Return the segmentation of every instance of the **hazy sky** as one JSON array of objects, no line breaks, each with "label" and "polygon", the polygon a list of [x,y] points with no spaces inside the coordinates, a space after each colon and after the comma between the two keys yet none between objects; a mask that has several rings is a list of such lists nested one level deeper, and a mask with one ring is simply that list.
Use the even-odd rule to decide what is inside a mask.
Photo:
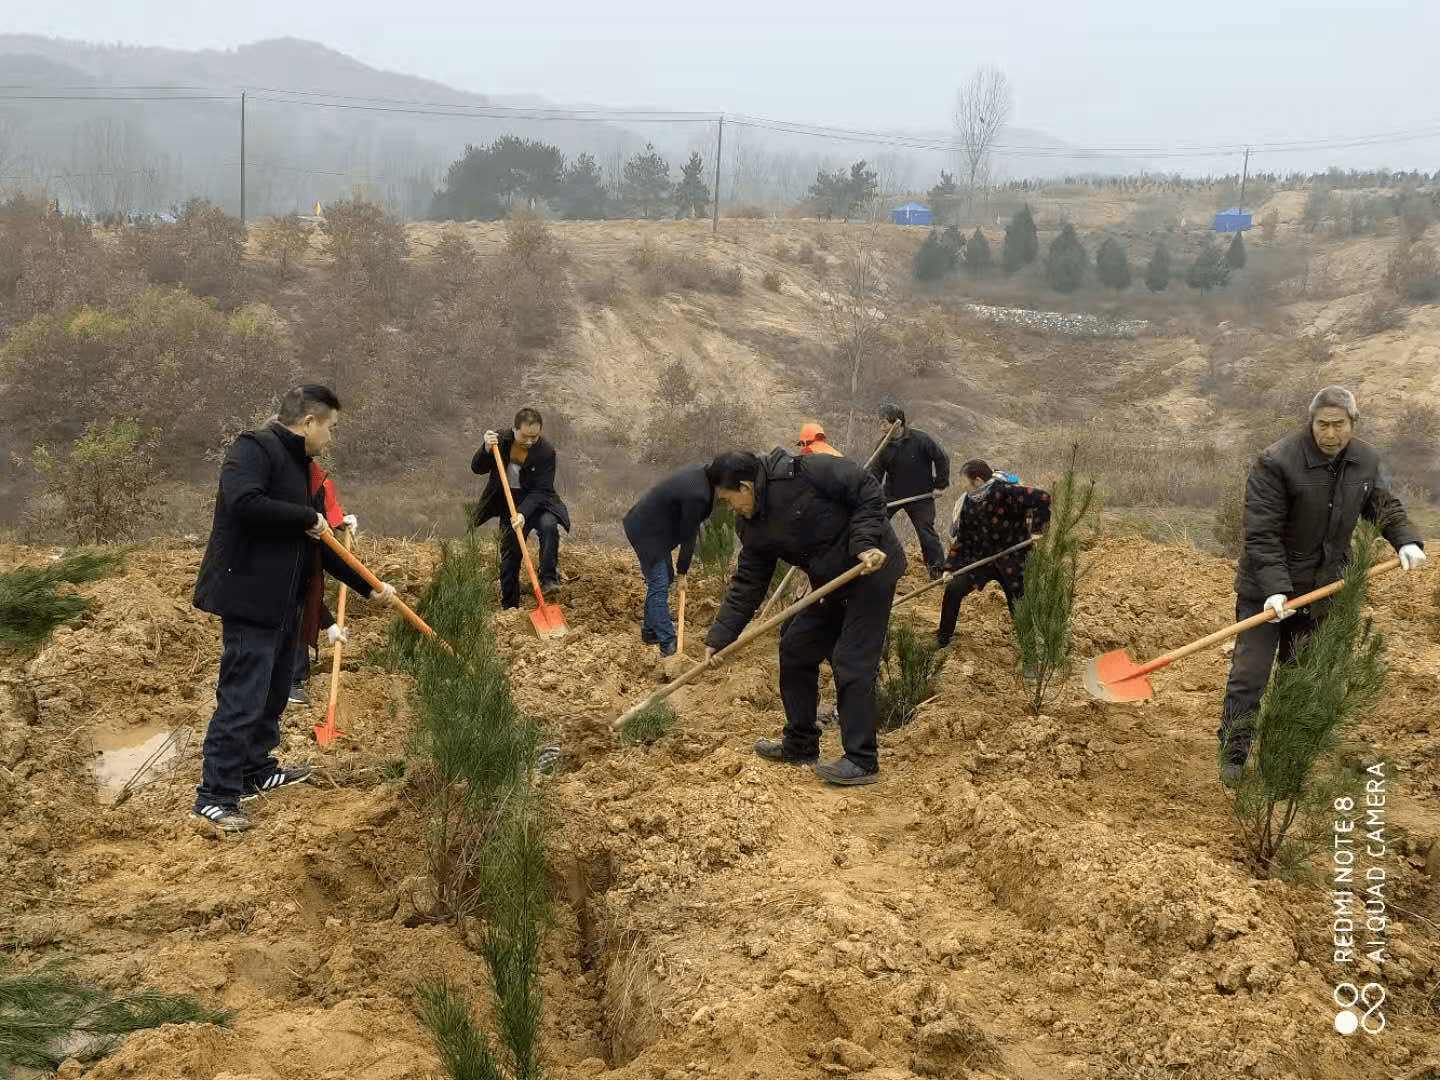
[{"label": "hazy sky", "polygon": [[[1336,160],[1436,169],[1441,6],[1434,0],[1304,0],[1227,0],[1181,5],[1145,0],[1034,0],[1026,4],[789,4],[743,0],[718,5],[561,0],[535,5],[417,0],[386,5],[363,0],[256,0],[233,4],[187,4],[177,0],[6,0],[3,29],[104,42],[188,48],[227,48],[268,37],[297,36],[319,41],[367,63],[490,94],[537,94],[553,101],[737,112],[804,122],[888,130],[947,128],[955,87],[977,64],[995,63],[1009,74],[1015,90],[1014,125],[1040,130],[1079,146],[1117,148],[1326,139],[1430,128],[1427,140],[1336,153]],[[1253,168],[1284,170],[1304,163],[1295,155],[1254,155]],[[304,72],[295,72],[293,86],[305,87]]]}]

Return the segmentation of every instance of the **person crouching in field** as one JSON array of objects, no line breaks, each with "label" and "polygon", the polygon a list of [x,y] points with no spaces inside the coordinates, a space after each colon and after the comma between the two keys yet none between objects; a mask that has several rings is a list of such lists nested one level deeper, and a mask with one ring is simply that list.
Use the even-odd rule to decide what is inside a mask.
[{"label": "person crouching in field", "polygon": [[280,743],[280,719],[292,682],[301,608],[312,578],[324,569],[362,596],[385,601],[396,592],[388,583],[376,590],[318,541],[331,527],[311,496],[309,461],[331,443],[341,407],[334,393],[324,386],[305,385],[286,393],[276,419],[259,430],[242,432],[227,450],[221,470],[211,533],[198,573],[193,602],[197,609],[221,616],[223,646],[216,692],[217,707],[210,720],[203,745],[202,776],[192,813],[224,832],[239,832],[252,826],[239,801],[309,779],[310,766],[281,766],[270,752]]}]

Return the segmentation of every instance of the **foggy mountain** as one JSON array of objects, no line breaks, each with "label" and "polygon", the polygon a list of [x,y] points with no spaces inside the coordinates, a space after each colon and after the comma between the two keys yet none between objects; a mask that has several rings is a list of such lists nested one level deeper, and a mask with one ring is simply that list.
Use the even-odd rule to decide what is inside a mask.
[{"label": "foggy mountain", "polygon": [[[483,145],[506,133],[552,143],[569,157],[593,154],[608,182],[618,182],[624,161],[652,141],[678,174],[681,163],[695,150],[714,168],[715,122],[646,121],[635,112],[606,120],[584,105],[557,106],[538,96],[489,97],[459,91],[424,78],[376,69],[314,42],[277,38],[228,51],[106,46],[28,35],[0,35],[0,190],[45,190],[68,207],[97,214],[162,212],[197,194],[236,212],[239,207],[240,91],[245,90],[247,216],[289,212],[357,193],[405,218],[424,216],[449,164],[470,144]],[[820,168],[836,170],[864,157],[877,172],[883,194],[924,193],[944,169],[958,170],[952,153],[786,131],[727,117],[723,143],[721,181],[724,204],[773,204],[800,199]],[[997,177],[1052,177],[1076,173],[1135,173],[1136,161],[1077,156],[1062,142],[1033,130],[1009,129],[1001,142],[1039,151],[997,155]],[[950,141],[950,132],[906,133],[912,142]]]}]

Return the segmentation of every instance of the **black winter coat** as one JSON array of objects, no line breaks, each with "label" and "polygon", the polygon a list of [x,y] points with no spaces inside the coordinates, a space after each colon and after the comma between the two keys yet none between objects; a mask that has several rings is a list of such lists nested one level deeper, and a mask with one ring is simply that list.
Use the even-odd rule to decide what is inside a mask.
[{"label": "black winter coat", "polygon": [[1339,579],[1348,563],[1352,533],[1360,517],[1377,524],[1388,542],[1398,550],[1405,544],[1422,544],[1400,501],[1392,494],[1377,452],[1367,443],[1354,437],[1333,462],[1317,447],[1308,426],[1264,450],[1248,475],[1244,507],[1245,552],[1238,563],[1235,587],[1238,596],[1257,601],[1276,594],[1295,596]]},{"label": "black winter coat", "polygon": [[860,552],[879,547],[887,556],[886,565],[875,574],[902,576],[905,568],[905,553],[890,525],[879,484],[857,464],[839,456],[820,455],[795,456],[778,447],[764,458],[755,489],[756,510],[752,518],[736,518],[736,530],[742,546],[736,571],[707,637],[707,645],[720,650],[735,640],[761,604],[779,559],[804,571],[813,587],[822,585],[855,565]]},{"label": "black winter coat", "polygon": [[947,488],[949,484],[949,458],[931,436],[922,431],[907,427],[898,438],[894,439],[883,449],[870,468],[877,479],[883,479],[885,499],[889,501]]},{"label": "black winter coat", "polygon": [[687,575],[701,526],[714,508],[714,493],[705,475],[705,465],[693,465],[674,472],[646,493],[625,515],[623,525],[626,536],[642,563],[650,563],[665,557],[679,545],[680,550],[676,562],[676,573]]},{"label": "black winter coat", "polygon": [[317,509],[311,502],[309,462],[302,437],[274,423],[261,430],[240,433],[227,452],[221,470],[211,533],[197,579],[193,600],[195,607],[217,615],[269,627],[280,626],[302,600],[317,558],[327,572],[367,597],[372,587],[331,551],[306,535],[305,531],[315,524]]},{"label": "black winter coat", "polygon": [[[526,461],[521,465],[519,476],[520,482],[517,510],[529,524],[540,511],[549,511],[568,532],[572,528],[566,506],[555,491],[556,455],[554,446],[543,435],[529,450]],[[472,473],[490,476],[475,511],[474,524],[479,527],[492,518],[510,519],[501,486],[505,479],[503,474],[497,475],[493,453],[482,444],[471,461]],[[496,428],[502,459],[509,465],[510,453],[515,441],[514,432],[510,427]]]}]

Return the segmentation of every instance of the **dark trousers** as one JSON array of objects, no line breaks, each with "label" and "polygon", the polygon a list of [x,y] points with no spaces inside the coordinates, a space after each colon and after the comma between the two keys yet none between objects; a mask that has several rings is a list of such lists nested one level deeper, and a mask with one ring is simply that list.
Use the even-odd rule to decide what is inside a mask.
[{"label": "dark trousers", "polygon": [[877,740],[876,679],[897,582],[905,570],[904,559],[893,555],[881,570],[859,579],[796,615],[787,624],[779,642],[779,687],[787,719],[781,742],[786,756],[808,758],[818,754],[820,731],[817,721],[820,662],[829,660],[834,675],[844,757],[866,772],[878,769]]},{"label": "dark trousers", "polygon": [[[1311,606],[1280,622],[1271,621],[1246,631],[1237,637],[1228,678],[1218,737],[1223,746],[1227,762],[1244,763],[1254,735],[1254,716],[1268,683],[1272,666],[1278,655],[1281,664],[1292,663],[1299,648],[1316,625],[1315,606]],[[1264,607],[1262,599],[1237,598],[1236,618],[1238,622],[1258,614]]]},{"label": "dark trousers", "polygon": [[934,498],[921,500],[888,510],[888,518],[893,518],[897,512],[904,512],[909,516],[920,543],[923,558],[928,570],[934,575],[939,572],[945,558],[944,548],[937,534],[935,526],[936,508]]},{"label": "dark trousers", "polygon": [[293,685],[305,685],[310,678],[312,665],[311,650],[302,642],[298,641],[293,676]]},{"label": "dark trousers", "polygon": [[[507,519],[499,523],[501,608],[514,608],[520,605],[520,572],[522,557],[513,529]],[[558,579],[559,522],[549,511],[542,511],[532,520],[527,520],[525,527],[526,537],[538,531],[540,542],[540,555],[538,576],[542,581]]]},{"label": "dark trousers", "polygon": [[233,619],[222,619],[223,646],[217,686],[217,707],[209,723],[202,749],[202,779],[197,791],[197,807],[204,804],[235,805],[247,785],[262,780],[279,766],[271,751],[280,743],[280,715],[285,707],[295,671],[297,629],[294,612],[281,627],[265,627]]},{"label": "dark trousers", "polygon": [[1023,593],[1023,577],[1020,573],[1008,574],[997,562],[968,573],[956,575],[945,587],[936,639],[942,647],[949,643],[954,633],[962,601],[970,593],[984,588],[986,584],[993,581],[1000,585],[1012,615]]}]

